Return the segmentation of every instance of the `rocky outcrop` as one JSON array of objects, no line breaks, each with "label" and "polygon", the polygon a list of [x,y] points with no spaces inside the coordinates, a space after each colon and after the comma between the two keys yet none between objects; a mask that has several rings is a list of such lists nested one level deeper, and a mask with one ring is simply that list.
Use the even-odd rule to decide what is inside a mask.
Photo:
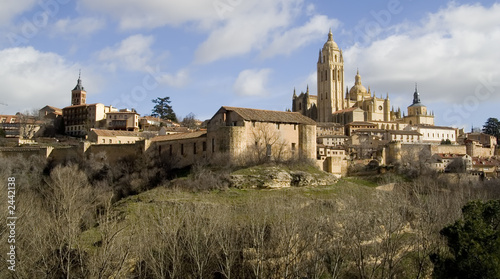
[{"label": "rocky outcrop", "polygon": [[232,174],[230,177],[230,181],[231,187],[242,188],[265,188],[269,189],[276,188],[281,188],[294,186],[298,187],[309,186],[314,186],[334,184],[337,180],[336,177],[327,173],[311,173],[304,171],[287,170],[279,167],[265,167],[267,168],[247,169],[244,174],[238,173]]}]

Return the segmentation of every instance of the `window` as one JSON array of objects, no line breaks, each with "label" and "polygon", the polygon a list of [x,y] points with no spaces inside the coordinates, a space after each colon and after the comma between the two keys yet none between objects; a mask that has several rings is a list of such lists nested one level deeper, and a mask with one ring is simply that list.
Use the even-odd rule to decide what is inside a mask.
[{"label": "window", "polygon": [[216,152],[215,151],[215,139],[213,138],[211,142],[212,148],[212,153]]},{"label": "window", "polygon": [[203,152],[205,152],[207,148],[206,142],[204,142],[206,141],[202,142],[202,148]]},{"label": "window", "polygon": [[280,124],[278,123],[276,123],[276,127],[279,131],[280,127]]},{"label": "window", "polygon": [[294,151],[295,151],[296,147],[296,143],[292,143],[291,146],[291,150]]},{"label": "window", "polygon": [[105,139],[102,139],[102,143],[105,143]]},{"label": "window", "polygon": [[184,155],[184,144],[181,144],[181,155]]},{"label": "window", "polygon": [[296,130],[297,126],[297,124],[294,124],[294,130]]},{"label": "window", "polygon": [[169,155],[172,156],[173,152],[173,148],[171,144],[169,147]]},{"label": "window", "polygon": [[196,142],[194,143],[193,144],[193,154],[197,154],[197,146]]},{"label": "window", "polygon": [[109,139],[109,143],[111,144],[112,143],[112,139]]}]

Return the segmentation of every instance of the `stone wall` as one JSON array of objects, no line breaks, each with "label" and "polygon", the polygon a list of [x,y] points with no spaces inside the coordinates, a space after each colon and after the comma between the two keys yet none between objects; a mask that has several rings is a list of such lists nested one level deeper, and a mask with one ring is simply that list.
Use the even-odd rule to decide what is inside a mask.
[{"label": "stone wall", "polygon": [[201,160],[206,159],[211,150],[207,141],[207,137],[194,138],[153,142],[147,152],[156,152],[162,160],[170,161],[172,163],[172,167],[177,168],[181,168],[192,165]]},{"label": "stone wall", "polygon": [[466,151],[469,156],[474,157],[490,157],[495,155],[495,146],[488,148],[474,142],[468,142],[466,145]]}]

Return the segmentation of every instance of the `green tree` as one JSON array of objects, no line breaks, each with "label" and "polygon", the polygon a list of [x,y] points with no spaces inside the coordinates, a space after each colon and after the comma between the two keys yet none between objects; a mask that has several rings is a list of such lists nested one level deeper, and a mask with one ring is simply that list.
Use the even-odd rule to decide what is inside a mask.
[{"label": "green tree", "polygon": [[172,108],[170,99],[168,96],[163,98],[159,97],[151,101],[156,105],[153,107],[152,112],[151,116],[158,117],[164,120],[170,120],[176,122],[177,122],[177,118],[175,113]]},{"label": "green tree", "polygon": [[500,200],[492,200],[487,202],[477,201],[473,201],[466,204],[462,209],[462,218],[454,223],[442,229],[440,233],[446,238],[450,253],[446,255],[440,254],[436,254],[430,257],[434,264],[434,278],[500,278]]},{"label": "green tree", "polygon": [[500,123],[498,119],[496,118],[488,118],[487,122],[483,125],[483,133],[495,136],[498,139],[496,140],[500,140]]}]

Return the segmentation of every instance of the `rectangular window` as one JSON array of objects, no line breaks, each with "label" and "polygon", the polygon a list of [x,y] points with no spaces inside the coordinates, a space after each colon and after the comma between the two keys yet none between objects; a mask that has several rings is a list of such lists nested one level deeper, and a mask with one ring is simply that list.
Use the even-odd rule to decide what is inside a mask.
[{"label": "rectangular window", "polygon": [[169,147],[169,155],[172,156],[173,150],[173,148],[171,144]]},{"label": "rectangular window", "polygon": [[215,151],[215,139],[213,138],[211,143],[212,147],[212,153],[216,152]]},{"label": "rectangular window", "polygon": [[202,148],[203,152],[205,152],[207,148],[207,147],[205,140],[202,144]]},{"label": "rectangular window", "polygon": [[193,153],[196,154],[197,154],[197,144],[195,143],[193,143]]},{"label": "rectangular window", "polygon": [[295,151],[296,147],[296,143],[292,143],[291,146],[292,151]]},{"label": "rectangular window", "polygon": [[184,144],[181,144],[181,155],[184,155]]}]

